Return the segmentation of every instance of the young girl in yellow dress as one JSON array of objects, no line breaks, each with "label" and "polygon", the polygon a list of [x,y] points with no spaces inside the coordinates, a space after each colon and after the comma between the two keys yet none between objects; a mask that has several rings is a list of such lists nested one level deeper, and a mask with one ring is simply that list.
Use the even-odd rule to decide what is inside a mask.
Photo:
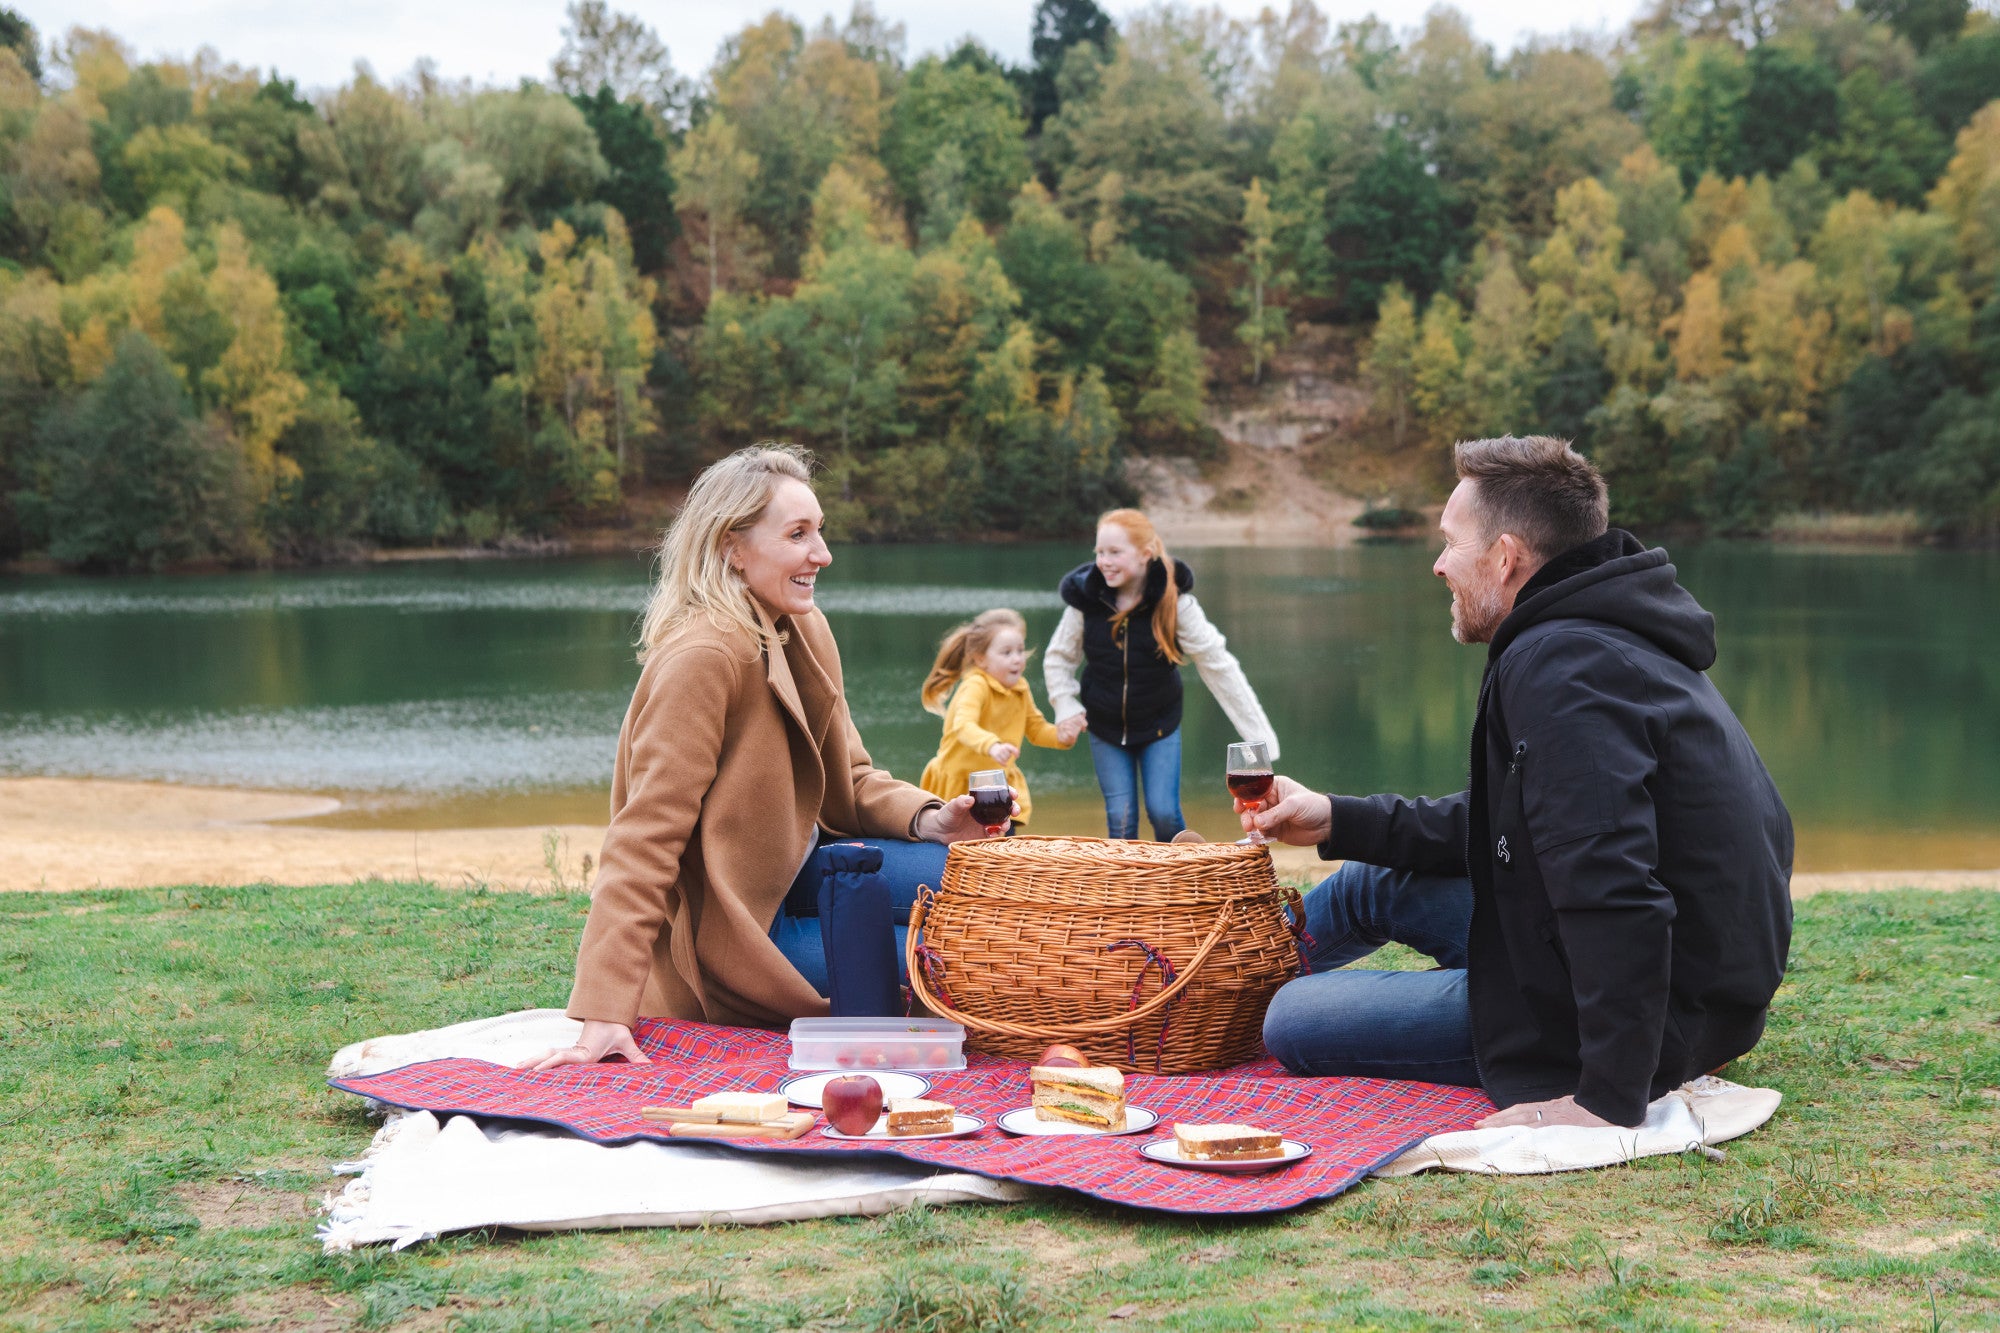
[{"label": "young girl in yellow dress", "polygon": [[1048,748],[1069,749],[1075,738],[1063,739],[1038,708],[1023,675],[1029,655],[1025,642],[1026,623],[1016,610],[1001,608],[986,612],[947,633],[919,697],[926,710],[946,718],[938,755],[926,766],[918,785],[947,801],[968,790],[970,774],[983,769],[1003,767],[1021,809],[1013,831],[1022,832],[1031,815],[1031,798],[1017,762],[1024,741]]}]

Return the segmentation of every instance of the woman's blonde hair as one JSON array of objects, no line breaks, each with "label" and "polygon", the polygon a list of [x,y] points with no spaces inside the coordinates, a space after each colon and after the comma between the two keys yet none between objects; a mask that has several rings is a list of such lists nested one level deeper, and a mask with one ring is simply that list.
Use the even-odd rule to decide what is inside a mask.
[{"label": "woman's blonde hair", "polygon": [[796,445],[765,443],[738,450],[704,469],[692,486],[678,514],[663,535],[657,558],[658,574],[643,617],[637,648],[640,663],[675,628],[695,615],[704,616],[721,629],[743,629],[765,642],[770,636],[741,577],[730,567],[726,549],[730,535],[750,528],[760,519],[780,481],[788,478],[810,486],[815,459],[810,452]]},{"label": "woman's blonde hair", "polygon": [[[1152,614],[1153,635],[1160,652],[1171,664],[1180,665],[1184,660],[1177,639],[1177,605],[1179,590],[1175,563],[1152,523],[1143,512],[1128,507],[1107,512],[1098,518],[1098,527],[1114,524],[1124,529],[1140,552],[1150,561],[1157,560],[1163,564],[1165,572],[1165,589]],[[1113,633],[1121,632],[1128,612],[1119,612],[1112,620]]]},{"label": "woman's blonde hair", "polygon": [[999,631],[1008,628],[1016,629],[1025,639],[1027,631],[1026,622],[1018,612],[1007,608],[997,608],[982,613],[971,621],[956,626],[944,636],[935,662],[921,689],[920,696],[923,707],[934,714],[943,715],[947,699],[969,665],[975,665],[986,655]]}]

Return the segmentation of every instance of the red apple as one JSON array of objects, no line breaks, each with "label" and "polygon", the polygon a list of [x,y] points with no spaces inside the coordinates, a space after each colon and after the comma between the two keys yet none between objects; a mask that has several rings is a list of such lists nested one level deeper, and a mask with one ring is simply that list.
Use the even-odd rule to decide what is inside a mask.
[{"label": "red apple", "polygon": [[865,1134],[873,1128],[882,1111],[884,1100],[881,1086],[874,1078],[863,1075],[844,1075],[830,1080],[822,1088],[822,1107],[827,1121],[842,1134],[857,1136]]},{"label": "red apple", "polygon": [[1089,1067],[1090,1063],[1076,1047],[1065,1044],[1050,1045],[1035,1063],[1039,1066],[1048,1067]]}]

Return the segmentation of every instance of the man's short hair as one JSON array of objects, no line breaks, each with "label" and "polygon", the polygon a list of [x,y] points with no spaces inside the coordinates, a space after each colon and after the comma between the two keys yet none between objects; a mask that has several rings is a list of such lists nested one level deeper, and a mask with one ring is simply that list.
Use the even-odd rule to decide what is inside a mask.
[{"label": "man's short hair", "polygon": [[1549,436],[1503,437],[1458,442],[1453,453],[1458,478],[1476,482],[1476,510],[1484,541],[1489,544],[1504,532],[1516,535],[1542,561],[1603,535],[1608,528],[1608,491],[1599,472],[1565,440]]}]

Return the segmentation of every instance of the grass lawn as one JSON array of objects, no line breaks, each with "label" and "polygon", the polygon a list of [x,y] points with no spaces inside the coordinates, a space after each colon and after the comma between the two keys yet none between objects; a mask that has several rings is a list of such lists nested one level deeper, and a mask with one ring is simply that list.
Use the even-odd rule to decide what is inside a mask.
[{"label": "grass lawn", "polygon": [[0,1328],[260,1328],[1009,1330],[1019,1328],[2000,1328],[2000,893],[1821,895],[1800,904],[1792,971],[1763,1045],[1730,1074],[1786,1093],[1778,1118],[1715,1162],[1695,1154],[1558,1177],[1502,1179],[1441,1175],[1363,1184],[1338,1200],[1270,1220],[1176,1220],[1063,1199],[1007,1208],[968,1207],[754,1229],[458,1236],[403,1252],[324,1257],[311,1234],[329,1163],[358,1156],[374,1129],[355,1099],[326,1090],[321,1077],[331,1051],[358,1038],[563,1001],[585,900],[382,883],[308,889],[174,889],[0,899],[0,1123]]}]

